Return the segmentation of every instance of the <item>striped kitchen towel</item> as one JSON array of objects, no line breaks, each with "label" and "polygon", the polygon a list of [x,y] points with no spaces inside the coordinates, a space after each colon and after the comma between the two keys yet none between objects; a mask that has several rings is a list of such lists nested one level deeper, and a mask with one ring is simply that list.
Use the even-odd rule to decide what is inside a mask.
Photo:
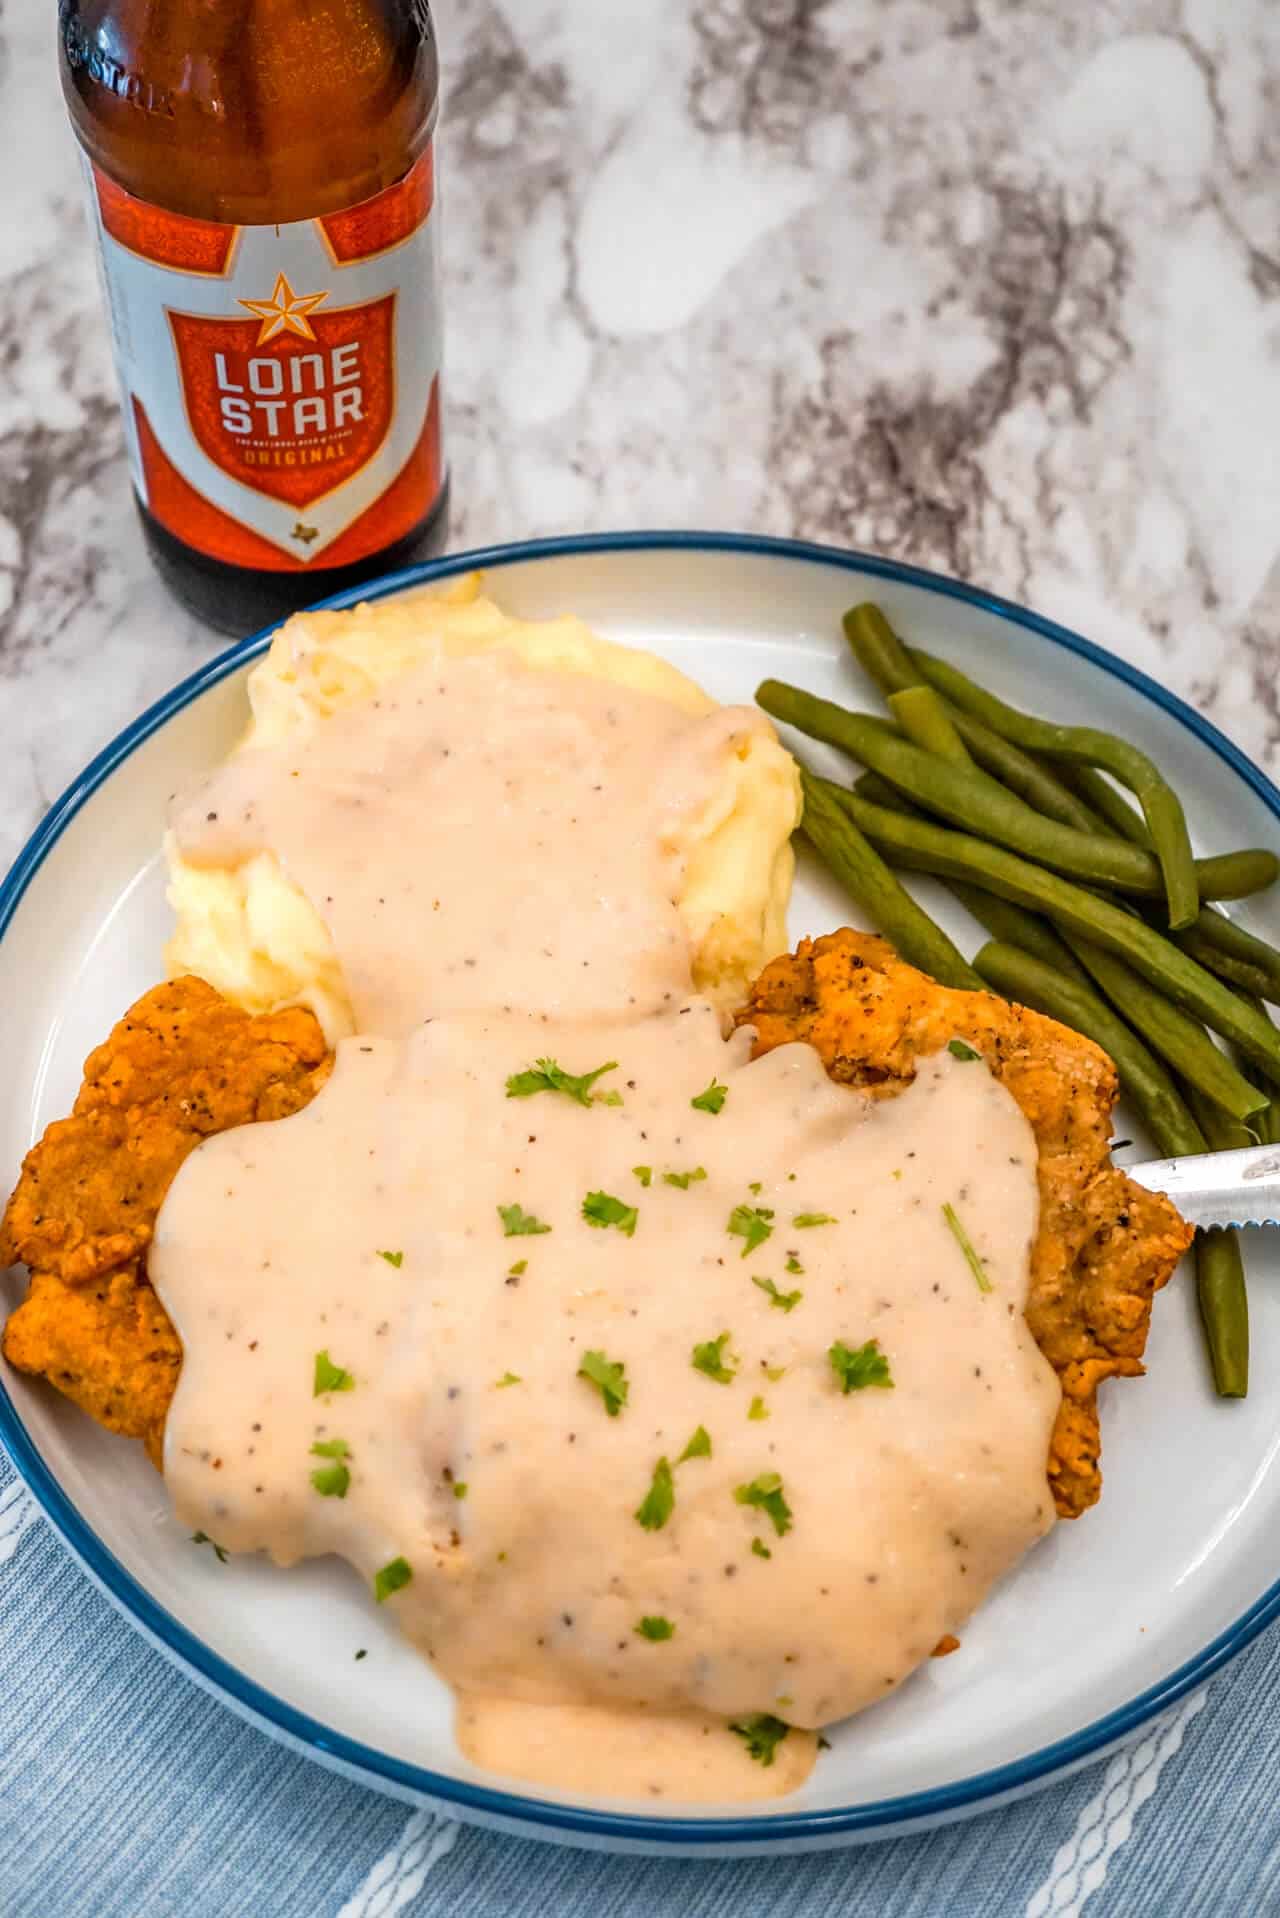
[{"label": "striped kitchen towel", "polygon": [[195,1687],[139,1638],[85,1579],[0,1453],[0,1913],[6,1918],[518,1918],[736,1918],[767,1912],[787,1918],[1087,1918],[1256,1918],[1280,1913],[1280,1637],[1272,1632],[1115,1756],[1021,1803],[919,1837],[789,1859],[714,1862],[615,1857],[504,1838],[409,1807],[338,1778],[272,1741]]}]

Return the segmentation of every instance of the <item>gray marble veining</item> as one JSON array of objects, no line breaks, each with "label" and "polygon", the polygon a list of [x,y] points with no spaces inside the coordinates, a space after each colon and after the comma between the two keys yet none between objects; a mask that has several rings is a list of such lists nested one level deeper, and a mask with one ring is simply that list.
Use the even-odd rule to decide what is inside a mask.
[{"label": "gray marble veining", "polygon": [[[577,529],[665,525],[746,528],[847,543],[944,569],[1032,604],[1131,658],[1195,701],[1273,769],[1280,757],[1280,9],[1268,0],[1021,0],[440,0],[449,413],[456,546]],[[72,143],[57,94],[51,9],[9,0],[0,24],[0,864],[93,750],[219,642],[174,605],[149,570],[129,500],[113,382]]]}]

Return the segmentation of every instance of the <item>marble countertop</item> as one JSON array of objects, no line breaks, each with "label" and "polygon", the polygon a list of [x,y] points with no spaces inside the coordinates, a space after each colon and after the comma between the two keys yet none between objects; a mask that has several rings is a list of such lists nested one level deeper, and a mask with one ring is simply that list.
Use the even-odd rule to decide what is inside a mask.
[{"label": "marble countertop", "polygon": [[[1123,653],[1190,698],[1272,769],[1280,766],[1280,231],[1276,223],[1280,11],[1268,0],[1021,0],[440,0],[435,9],[446,79],[442,134],[453,547],[564,531],[662,525],[753,529],[849,544],[957,573],[1036,607]],[[148,702],[223,643],[173,604],[149,568],[130,500],[107,339],[54,66],[51,8],[20,3],[0,15],[0,866],[88,756]]]}]

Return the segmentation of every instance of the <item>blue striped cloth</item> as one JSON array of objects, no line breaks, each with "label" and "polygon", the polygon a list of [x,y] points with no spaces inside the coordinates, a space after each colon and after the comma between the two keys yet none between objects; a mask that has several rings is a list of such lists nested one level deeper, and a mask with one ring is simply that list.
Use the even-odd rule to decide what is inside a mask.
[{"label": "blue striped cloth", "polygon": [[781,1918],[1073,1918],[1087,1908],[1088,1918],[1256,1918],[1280,1913],[1280,1711],[1280,1637],[1271,1633],[1117,1756],[1015,1806],[920,1837],[791,1859],[722,1862],[618,1858],[507,1839],[438,1818],[345,1782],[277,1745],[188,1682],[132,1632],[84,1578],[0,1453],[0,1914],[6,1918],[449,1918],[751,1918],[767,1912]]}]

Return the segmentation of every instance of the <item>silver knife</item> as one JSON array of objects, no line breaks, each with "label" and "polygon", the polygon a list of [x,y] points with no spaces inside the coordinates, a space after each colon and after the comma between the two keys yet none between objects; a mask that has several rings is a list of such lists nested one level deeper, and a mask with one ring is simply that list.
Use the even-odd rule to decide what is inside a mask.
[{"label": "silver knife", "polygon": [[1122,1168],[1138,1185],[1167,1195],[1187,1222],[1202,1227],[1280,1224],[1280,1147],[1261,1145],[1247,1148],[1142,1162]]}]

